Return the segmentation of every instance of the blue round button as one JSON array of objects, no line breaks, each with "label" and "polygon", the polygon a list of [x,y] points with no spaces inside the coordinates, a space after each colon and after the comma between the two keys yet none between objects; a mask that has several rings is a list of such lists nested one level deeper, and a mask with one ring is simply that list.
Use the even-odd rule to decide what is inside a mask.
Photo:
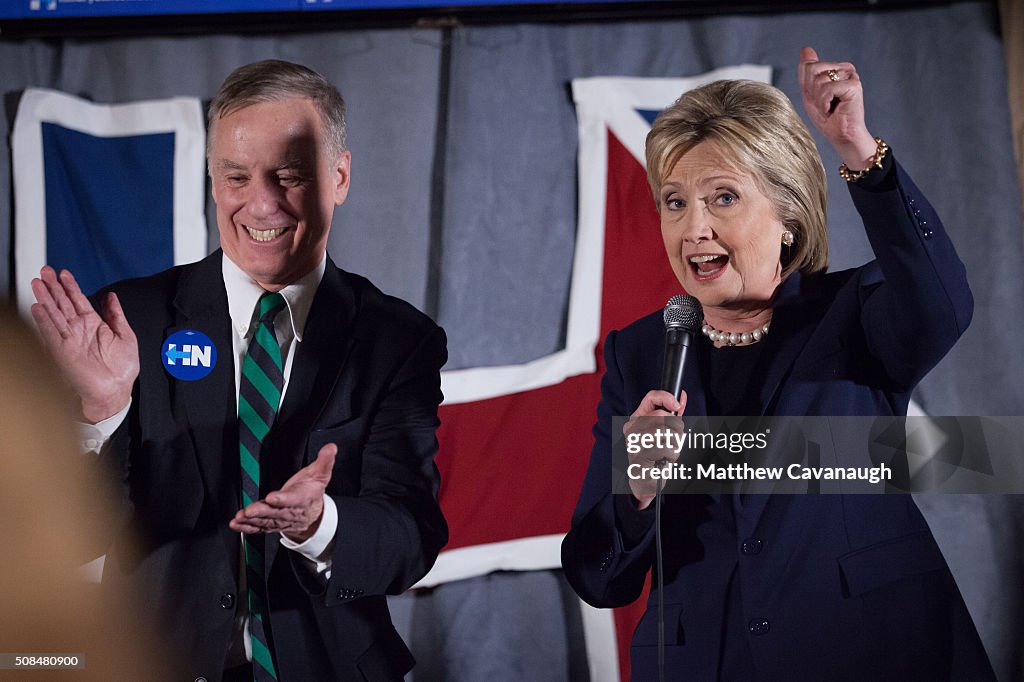
[{"label": "blue round button", "polygon": [[217,358],[217,351],[211,340],[203,333],[193,330],[181,330],[166,338],[161,348],[161,360],[165,370],[175,378],[188,381],[192,381],[204,378],[212,371],[216,364]]}]

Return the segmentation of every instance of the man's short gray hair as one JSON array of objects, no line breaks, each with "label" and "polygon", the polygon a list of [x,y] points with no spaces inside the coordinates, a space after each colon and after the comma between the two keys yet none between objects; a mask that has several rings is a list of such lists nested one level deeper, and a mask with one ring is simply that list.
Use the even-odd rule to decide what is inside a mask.
[{"label": "man's short gray hair", "polygon": [[344,101],[338,89],[318,73],[302,65],[280,60],[264,60],[240,67],[229,74],[210,104],[208,111],[208,125],[210,132],[207,143],[207,156],[211,147],[213,125],[217,120],[254,104],[282,101],[294,97],[309,99],[314,105],[320,116],[327,144],[334,158],[346,149],[346,126]]}]

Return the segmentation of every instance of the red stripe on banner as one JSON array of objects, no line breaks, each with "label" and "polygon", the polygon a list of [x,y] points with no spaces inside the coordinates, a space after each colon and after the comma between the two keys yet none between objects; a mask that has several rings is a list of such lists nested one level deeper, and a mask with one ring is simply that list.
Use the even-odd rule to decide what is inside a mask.
[{"label": "red stripe on banner", "polygon": [[613,614],[616,636],[619,661],[620,678],[621,682],[630,682],[630,646],[632,636],[646,609],[651,583],[651,575],[649,571],[643,589],[637,600],[626,606],[614,609]]},{"label": "red stripe on banner", "polygon": [[[600,331],[596,373],[572,377],[556,385],[481,401],[441,406],[440,449],[436,460],[442,476],[440,502],[451,531],[447,549],[567,532],[588,463],[592,440],[590,433],[600,393],[599,383],[603,370],[603,340],[609,331],[623,327],[648,312],[661,308],[680,287],[665,257],[658,218],[642,166],[609,130],[605,239]],[[621,677],[629,680],[629,641],[645,606],[648,587],[639,601],[615,611]],[[652,356],[661,355],[662,348],[651,348]]]},{"label": "red stripe on banner", "polygon": [[[623,328],[644,315],[664,307],[669,297],[683,291],[670,267],[661,237],[660,222],[647,181],[646,170],[609,130],[608,137],[608,155],[605,244],[601,325],[601,341],[610,330]],[[651,353],[660,357],[663,348],[651,348]]]},{"label": "red stripe on banner", "polygon": [[589,436],[599,395],[597,374],[574,376],[556,385],[482,401],[442,406],[438,437],[441,445],[437,460],[442,482],[440,497],[450,536],[446,550],[479,544],[566,532],[585,473],[592,440]]}]

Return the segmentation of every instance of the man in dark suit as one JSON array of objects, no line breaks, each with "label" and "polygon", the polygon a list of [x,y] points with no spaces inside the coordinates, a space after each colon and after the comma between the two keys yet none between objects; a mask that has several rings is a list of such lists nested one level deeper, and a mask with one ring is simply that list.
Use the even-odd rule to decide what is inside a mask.
[{"label": "man in dark suit", "polygon": [[440,368],[446,359],[444,331],[408,304],[385,295],[365,279],[339,270],[325,253],[333,212],[347,197],[350,175],[342,98],[331,84],[307,68],[275,60],[243,66],[230,75],[210,105],[209,167],[222,249],[201,261],[145,278],[120,282],[101,294],[102,318],[82,294],[71,273],[46,267],[32,284],[37,301],[32,311],[45,341],[80,398],[82,419],[93,429],[88,446],[101,452],[97,462],[113,469],[135,544],[119,532],[108,549],[103,583],[152,602],[158,624],[183,671],[197,679],[399,680],[414,661],[392,626],[384,595],[404,591],[429,570],[448,533],[437,503],[438,475],[434,465]]}]

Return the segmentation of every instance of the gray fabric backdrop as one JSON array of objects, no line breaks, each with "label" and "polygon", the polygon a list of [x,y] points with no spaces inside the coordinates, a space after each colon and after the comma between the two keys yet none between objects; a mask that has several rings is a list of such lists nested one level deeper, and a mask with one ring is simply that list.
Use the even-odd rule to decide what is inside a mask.
[{"label": "gray fabric backdrop", "polygon": [[[227,72],[243,63],[272,57],[304,62],[340,85],[348,103],[354,178],[349,200],[336,214],[329,250],[341,266],[367,275],[385,290],[410,300],[436,317],[449,333],[450,368],[522,362],[561,347],[573,250],[576,206],[576,122],[568,87],[572,78],[595,76],[688,76],[733,63],[773,65],[773,81],[799,103],[795,64],[800,46],[814,45],[823,57],[854,61],[865,82],[869,127],[892,145],[898,157],[940,212],[967,266],[977,303],[973,324],[959,344],[922,385],[916,398],[932,414],[1016,415],[1024,413],[1024,362],[1016,351],[1024,325],[1024,239],[1010,138],[1005,73],[994,10],[989,3],[960,3],[942,7],[896,12],[818,13],[584,24],[517,24],[441,30],[367,30],[266,37],[215,35],[202,37],[0,42],[0,86],[7,98],[27,87],[50,87],[105,103],[184,95],[209,99]],[[420,679],[581,679],[578,630],[559,574],[485,576],[395,600],[396,619],[421,660]],[[1023,498],[963,496],[919,499],[950,563],[1002,680],[1024,679]],[[841,181],[830,174],[830,228],[834,270],[870,259],[868,244]],[[0,298],[9,292],[11,225],[9,113],[0,123]],[[827,169],[839,165],[832,149],[821,147]],[[441,46],[451,39],[450,64]]]}]

